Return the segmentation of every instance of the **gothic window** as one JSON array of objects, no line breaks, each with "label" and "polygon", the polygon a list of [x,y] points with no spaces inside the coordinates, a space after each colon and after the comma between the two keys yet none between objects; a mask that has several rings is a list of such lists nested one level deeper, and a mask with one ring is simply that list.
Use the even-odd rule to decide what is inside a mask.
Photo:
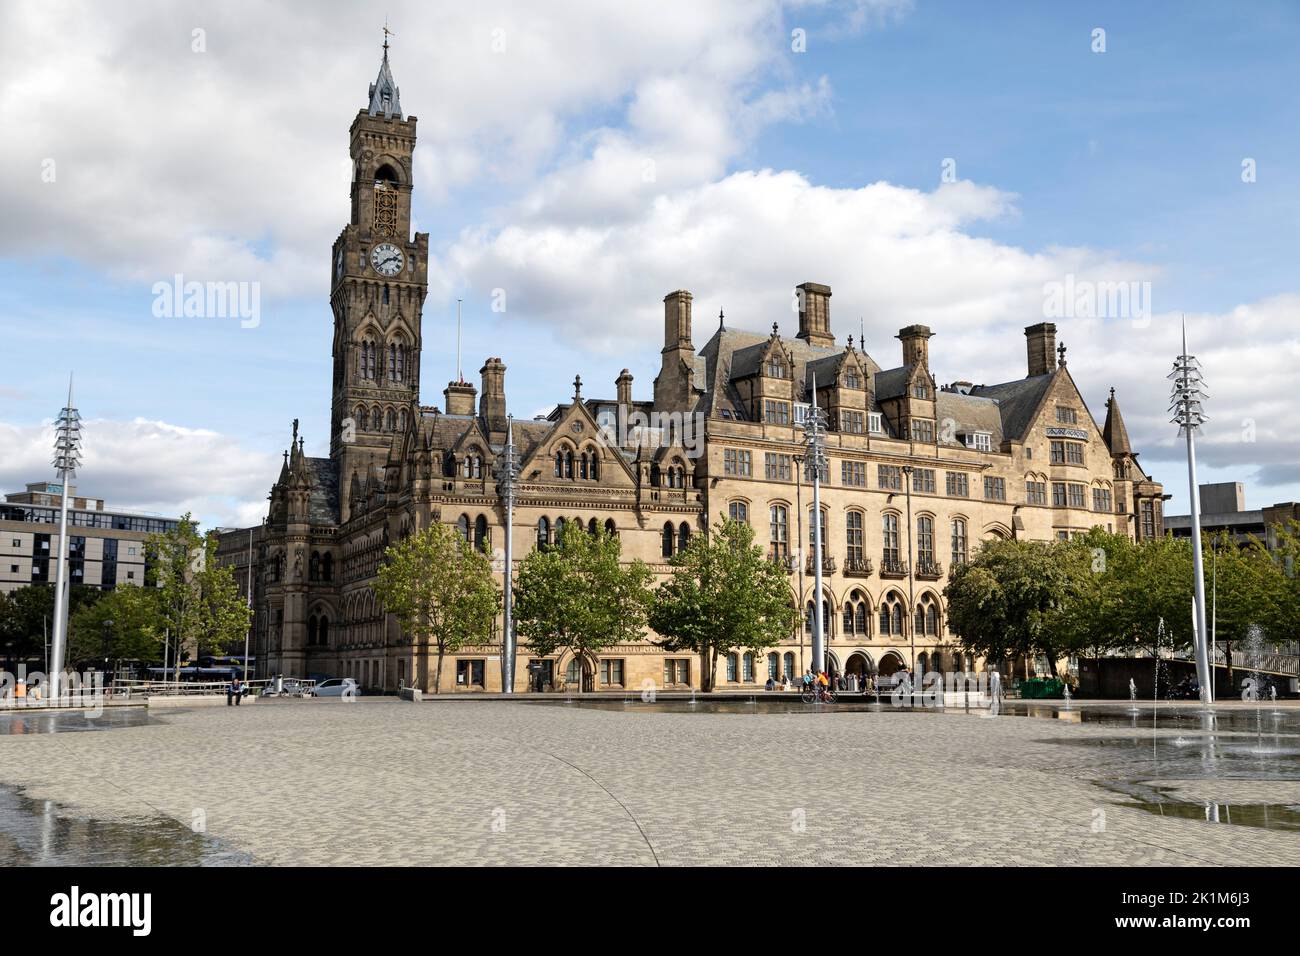
[{"label": "gothic window", "polygon": [[388,305],[390,301],[390,291],[389,286],[385,284],[382,290],[382,305]]},{"label": "gothic window", "polygon": [[743,501],[731,501],[728,506],[729,518],[734,521],[747,524],[748,518],[747,504]]},{"label": "gothic window", "polygon": [[550,523],[547,517],[543,516],[538,520],[537,535],[537,545],[539,549],[545,549],[550,543]]},{"label": "gothic window", "polygon": [[332,570],[333,560],[331,554],[327,553],[322,557],[321,568],[321,576],[323,581],[328,582],[332,581]]},{"label": "gothic window", "polygon": [[934,544],[934,523],[932,517],[923,515],[917,518],[917,562],[922,567],[932,567],[935,561]]},{"label": "gothic window", "polygon": [[658,464],[652,464],[650,468],[650,485],[653,487],[659,487],[661,483],[661,474]]},{"label": "gothic window", "polygon": [[938,636],[938,612],[937,603],[933,595],[927,593],[922,597],[915,610],[915,632],[920,635],[931,636]]},{"label": "gothic window", "polygon": [[901,599],[896,592],[891,591],[883,599],[880,607],[879,620],[879,628],[881,636],[890,636],[899,637],[903,636],[903,608]]},{"label": "gothic window", "polygon": [[612,518],[606,520],[604,527],[605,532],[612,537],[617,536],[617,529],[614,521]]},{"label": "gothic window", "polygon": [[844,635],[867,636],[868,605],[866,597],[862,591],[854,590],[846,601],[842,613]]},{"label": "gothic window", "polygon": [[574,477],[574,456],[572,451],[565,452],[564,465],[564,477],[570,479]]},{"label": "gothic window", "polygon": [[661,556],[664,558],[670,558],[674,552],[675,532],[672,523],[668,522],[663,526],[661,548]]},{"label": "gothic window", "polygon": [[808,514],[808,555],[816,554],[816,534],[820,529],[821,546],[820,554],[824,561],[829,545],[827,533],[827,513],[825,509],[821,510],[819,514],[820,520],[819,529],[813,526],[813,512],[810,507]]},{"label": "gothic window", "polygon": [[900,562],[898,514],[888,513],[882,516],[883,550],[882,557],[884,565],[888,567],[896,567]]},{"label": "gothic window", "polygon": [[318,625],[316,615],[309,616],[307,624],[307,642],[309,646],[314,646],[317,642],[317,631]]},{"label": "gothic window", "polygon": [[846,526],[847,560],[851,563],[861,565],[865,558],[864,539],[864,514],[860,511],[853,510],[846,513]]},{"label": "gothic window", "polygon": [[584,452],[579,456],[578,465],[578,478],[585,480],[588,478],[588,455]]},{"label": "gothic window", "polygon": [[383,426],[383,411],[381,407],[375,406],[372,411],[371,418],[371,426],[374,431],[380,431]]},{"label": "gothic window", "polygon": [[489,540],[488,535],[487,520],[482,514],[476,518],[474,528],[474,546],[477,550],[486,551]]},{"label": "gothic window", "polygon": [[598,480],[600,476],[599,461],[599,456],[594,450],[591,455],[589,476],[591,480]]},{"label": "gothic window", "polygon": [[363,406],[359,406],[355,409],[354,418],[355,427],[361,430],[368,430],[369,426],[369,419],[368,410]]},{"label": "gothic window", "polygon": [[459,518],[457,524],[457,529],[463,540],[469,541],[469,520],[467,515],[463,514]]},{"label": "gothic window", "polygon": [[396,426],[395,414],[393,408],[388,408],[385,414],[385,430],[391,432],[395,430]]},{"label": "gothic window", "polygon": [[775,559],[782,560],[789,556],[789,525],[788,510],[784,505],[775,504],[770,507],[770,556]]},{"label": "gothic window", "polygon": [[682,551],[686,550],[690,537],[690,528],[687,522],[682,522],[678,532],[678,550]]},{"label": "gothic window", "polygon": [[966,523],[964,519],[958,518],[952,520],[951,527],[952,561],[954,566],[965,564],[967,560],[968,550],[968,536]]},{"label": "gothic window", "polygon": [[309,562],[309,581],[315,582],[320,580],[320,556],[318,552],[312,552]]},{"label": "gothic window", "polygon": [[564,529],[566,525],[566,518],[560,517],[556,519],[554,526],[554,540],[557,545],[561,543]]},{"label": "gothic window", "polygon": [[399,414],[399,431],[405,432],[407,428],[407,411],[403,408]]},{"label": "gothic window", "polygon": [[389,343],[388,350],[388,379],[392,381],[397,381],[397,345],[394,343]]},{"label": "gothic window", "polygon": [[557,479],[563,477],[564,456],[562,451],[557,451],[555,456],[554,475]]},{"label": "gothic window", "polygon": [[317,645],[324,646],[328,644],[329,621],[328,616],[322,615],[319,619],[317,634]]}]

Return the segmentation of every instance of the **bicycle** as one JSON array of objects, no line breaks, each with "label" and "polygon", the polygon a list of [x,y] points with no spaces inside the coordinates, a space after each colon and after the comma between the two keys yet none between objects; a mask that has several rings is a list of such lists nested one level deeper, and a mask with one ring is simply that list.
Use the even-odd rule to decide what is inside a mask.
[{"label": "bicycle", "polygon": [[820,688],[804,691],[801,696],[802,702],[811,704],[815,702],[822,703],[833,703],[837,700],[834,692],[828,688]]}]

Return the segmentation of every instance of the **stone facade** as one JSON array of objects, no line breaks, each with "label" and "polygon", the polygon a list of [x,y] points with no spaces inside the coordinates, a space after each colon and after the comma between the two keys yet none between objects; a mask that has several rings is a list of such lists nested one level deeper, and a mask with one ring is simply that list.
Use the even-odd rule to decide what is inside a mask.
[{"label": "stone facade", "polygon": [[[949,572],[989,537],[1051,539],[1102,526],[1141,538],[1161,535],[1162,488],[1138,464],[1113,393],[1100,426],[1076,388],[1050,322],[1027,328],[1027,377],[998,385],[938,384],[930,373],[930,328],[914,324],[899,331],[900,363],[883,367],[859,343],[835,344],[828,286],[808,281],[797,287],[800,329],[793,339],[720,326],[697,351],[690,291],[665,296],[664,347],[651,401],[635,401],[631,373],[618,376],[613,399],[590,398],[576,378],[572,397],[543,419],[512,423],[520,467],[511,535],[515,563],[569,520],[618,533],[626,560],[640,559],[664,577],[670,555],[724,513],[748,520],[771,557],[789,571],[792,603],[812,609],[811,489],[802,468],[803,424],[814,398],[828,418],[828,469],[821,488],[825,623],[831,667],[843,673],[963,667],[948,629],[942,593]],[[442,409],[420,404],[421,311],[427,289],[428,235],[409,233],[416,117],[402,117],[386,56],[377,82],[351,128],[352,214],[333,249],[334,362],[330,457],[307,457],[296,423],[264,525],[222,535],[220,557],[244,571],[252,560],[258,672],[356,677],[367,689],[431,688],[435,662],[427,647],[413,646],[380,607],[371,588],[385,546],[433,522],[451,523],[501,559],[506,529],[495,473],[507,433],[505,365],[499,357],[484,361],[480,389],[465,380],[448,383]],[[648,640],[604,652],[598,660],[536,659],[520,648],[514,690],[576,688],[616,691],[700,686],[702,661],[665,653]],[[800,674],[811,662],[808,624],[762,660],[719,661],[719,688],[761,686],[770,671]],[[444,662],[442,691],[501,690],[500,622],[490,635]]]}]

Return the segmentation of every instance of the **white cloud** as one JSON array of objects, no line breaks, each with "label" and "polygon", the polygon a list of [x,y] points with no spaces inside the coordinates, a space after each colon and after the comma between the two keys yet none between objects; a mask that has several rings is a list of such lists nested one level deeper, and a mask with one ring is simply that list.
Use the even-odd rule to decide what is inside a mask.
[{"label": "white cloud", "polygon": [[[267,514],[265,497],[278,472],[279,462],[274,455],[248,450],[238,440],[213,431],[142,419],[126,422],[90,418],[83,423],[83,461],[75,485],[80,493],[105,499],[106,507],[175,517],[189,511],[204,527],[257,524]],[[53,441],[53,424],[25,428],[0,423],[0,490],[20,491],[26,483],[54,477],[49,463]]]}]

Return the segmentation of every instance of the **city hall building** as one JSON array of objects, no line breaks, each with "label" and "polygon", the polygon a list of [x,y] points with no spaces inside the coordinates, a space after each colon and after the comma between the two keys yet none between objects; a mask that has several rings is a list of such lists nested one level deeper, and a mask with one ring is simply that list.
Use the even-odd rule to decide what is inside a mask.
[{"label": "city hall building", "polygon": [[[509,533],[516,563],[570,522],[619,535],[625,560],[644,560],[661,580],[670,572],[669,558],[724,513],[753,525],[756,540],[789,577],[791,604],[804,610],[804,624],[771,652],[735,655],[718,663],[719,689],[761,686],[769,676],[798,675],[811,664],[811,611],[822,601],[830,670],[858,674],[969,667],[948,627],[943,591],[949,573],[989,538],[1064,539],[1098,525],[1142,539],[1161,536],[1164,494],[1136,460],[1113,389],[1099,424],[1075,386],[1051,322],[1027,327],[1025,376],[999,385],[939,384],[930,372],[931,328],[912,324],[871,355],[865,342],[837,341],[831,318],[831,287],[811,281],[798,286],[798,328],[791,337],[774,322],[769,334],[695,323],[690,291],[666,295],[660,371],[649,390],[626,371],[595,397],[575,378],[571,394],[543,419],[512,422],[519,467],[513,525],[508,529],[496,475],[508,432],[506,366],[499,356],[485,359],[478,383],[450,381],[438,407],[421,403],[422,309],[427,290],[428,234],[409,232],[417,118],[404,115],[385,51],[378,77],[350,128],[351,215],[331,249],[332,355],[330,456],[308,457],[296,421],[263,525],[222,534],[219,557],[254,587],[256,657],[261,674],[354,676],[365,689],[432,688],[436,651],[404,636],[371,589],[386,546],[437,521],[451,526],[498,556]],[[519,646],[514,690],[698,688],[705,661],[660,649],[647,637],[591,658],[535,657]],[[491,633],[447,658],[441,691],[501,690],[500,620]],[[819,515],[812,515],[803,433],[814,395],[829,424]],[[821,555],[811,545],[814,519],[823,529]],[[816,561],[824,574],[821,594],[813,593]],[[772,302],[772,316],[788,315],[788,301]]]}]

